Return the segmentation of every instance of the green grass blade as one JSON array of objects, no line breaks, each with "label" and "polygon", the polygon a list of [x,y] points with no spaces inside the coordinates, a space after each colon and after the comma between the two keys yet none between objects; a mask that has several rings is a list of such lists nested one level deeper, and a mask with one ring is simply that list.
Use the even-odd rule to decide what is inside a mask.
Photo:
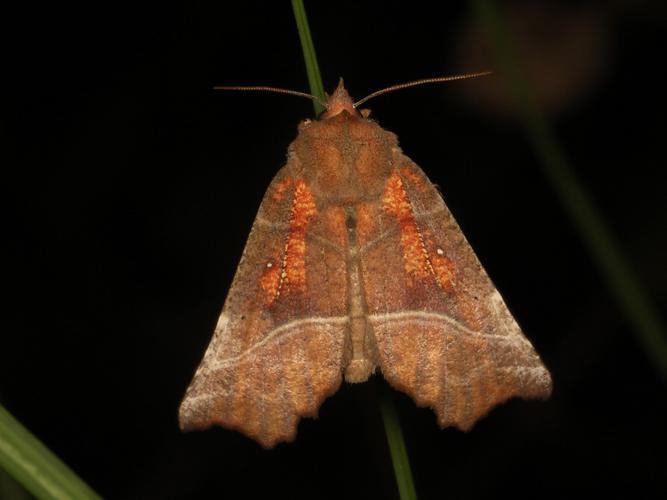
[{"label": "green grass blade", "polygon": [[0,405],[0,466],[3,468],[36,497],[42,499],[96,499],[101,498],[89,487],[70,469],[4,409]]},{"label": "green grass blade", "polygon": [[613,235],[590,197],[570,166],[549,127],[547,120],[541,112],[517,61],[516,53],[509,35],[506,31],[491,0],[472,0],[473,4],[495,50],[495,56],[501,72],[506,78],[515,100],[519,106],[523,125],[541,166],[605,280],[609,288],[647,355],[662,378],[667,384],[667,337],[665,328],[660,317],[623,254]]},{"label": "green grass blade", "polygon": [[392,396],[388,388],[383,387],[380,396],[380,407],[396,479],[400,497],[401,500],[416,500],[416,492],[413,481],[409,459],[399,419]]},{"label": "green grass blade", "polygon": [[[390,394],[385,391],[382,397],[381,410],[398,488],[401,500],[416,500],[416,494],[413,483],[409,460],[399,420],[393,405]],[[292,2],[305,60],[311,93],[316,96],[325,99],[324,90],[305,11],[302,0],[292,0]],[[315,101],[315,111],[318,115],[324,109]]]},{"label": "green grass blade", "polygon": [[[306,67],[311,94],[319,98],[323,101],[326,101],[325,93],[314,47],[304,6],[302,0],[292,0],[292,5],[300,39]],[[316,116],[325,110],[324,108],[318,101],[313,101]]]}]

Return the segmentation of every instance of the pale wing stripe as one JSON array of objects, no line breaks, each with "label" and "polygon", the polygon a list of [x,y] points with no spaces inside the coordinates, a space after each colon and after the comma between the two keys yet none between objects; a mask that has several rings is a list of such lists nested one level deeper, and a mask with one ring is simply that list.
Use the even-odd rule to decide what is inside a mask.
[{"label": "pale wing stripe", "polygon": [[[347,316],[337,316],[333,317],[318,317],[298,319],[282,325],[272,330],[259,342],[255,344],[236,356],[218,360],[214,363],[208,366],[208,371],[216,370],[235,363],[248,356],[253,352],[276,340],[278,336],[288,336],[294,334],[296,328],[301,327],[315,325],[322,325],[331,327],[347,323],[349,320]],[[229,329],[229,323],[225,326]]]},{"label": "pale wing stripe", "polygon": [[399,229],[393,228],[382,233],[374,239],[365,243],[359,250],[358,254],[363,256],[368,250],[385,239],[391,235],[399,233]]},{"label": "pale wing stripe", "polygon": [[426,322],[439,322],[443,321],[453,326],[457,329],[468,334],[472,335],[509,340],[515,340],[514,336],[493,334],[472,330],[463,325],[455,319],[443,313],[439,313],[422,311],[404,311],[392,313],[379,313],[371,314],[367,317],[372,321],[402,322],[416,320]]},{"label": "pale wing stripe", "polygon": [[537,366],[516,365],[512,366],[497,367],[498,370],[514,372],[518,374],[522,379],[527,379],[532,377],[540,379],[545,379],[548,372],[544,366]]},{"label": "pale wing stripe", "polygon": [[[288,231],[290,227],[289,223],[275,223],[259,215],[257,215],[255,220],[257,224],[273,229]],[[338,245],[330,241],[324,237],[317,234],[311,233],[310,232],[307,234],[307,238],[321,243],[331,248],[339,253],[343,254],[344,250]]]},{"label": "pale wing stripe", "polygon": [[417,211],[419,210],[413,210],[413,214],[415,218],[415,219],[419,219],[433,216],[434,215],[441,213],[445,211],[444,205],[439,205],[439,206],[433,209],[429,210]]},{"label": "pale wing stripe", "polygon": [[[369,249],[381,242],[385,239],[391,235],[400,233],[397,228],[392,228],[382,233],[374,239],[365,243],[360,249],[359,252],[360,255],[364,255]],[[416,220],[420,220],[424,218],[427,218],[444,211],[444,206],[435,209],[421,212],[413,210],[413,215]]]},{"label": "pale wing stripe", "polygon": [[343,256],[345,252],[343,248],[327,239],[317,234],[313,233],[311,234],[307,234],[307,238],[312,241],[320,243],[332,249]]},{"label": "pale wing stripe", "polygon": [[274,229],[285,230],[289,230],[289,223],[279,223],[273,222],[259,215],[256,215],[255,222],[261,225]]}]

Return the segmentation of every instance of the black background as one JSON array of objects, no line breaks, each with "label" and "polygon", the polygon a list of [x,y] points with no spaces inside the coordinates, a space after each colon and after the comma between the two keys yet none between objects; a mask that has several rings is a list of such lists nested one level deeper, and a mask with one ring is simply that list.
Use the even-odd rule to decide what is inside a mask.
[{"label": "black background", "polygon": [[[212,84],[272,85],[308,91],[300,46],[289,2],[193,3],[125,6],[92,2],[85,6],[16,4],[2,15],[2,113],[0,120],[2,168],[5,304],[0,351],[0,397],[3,404],[105,498],[398,498],[377,402],[382,377],[360,386],[345,385],[322,406],[319,419],[302,421],[296,441],[267,452],[242,435],[222,429],[184,435],[177,430],[177,405],[207,345],[263,192],[282,163],[299,121],[313,114],[309,101],[282,95],[213,92]],[[469,433],[438,429],[432,412],[395,393],[420,498],[543,497],[596,496],[612,492],[635,498],[665,496],[667,393],[551,188],[510,106],[502,103],[503,81],[498,74],[483,83],[461,82],[402,91],[369,102],[375,120],[398,135],[403,149],[441,187],[445,200],[518,320],[552,372],[556,389],[549,402],[513,401],[494,410]],[[563,150],[599,208],[657,309],[666,306],[664,156],[665,126],[664,81],[659,74],[664,56],[665,9],[660,2],[505,2],[511,31],[530,33],[518,44],[538,57],[524,62],[555,88],[558,99],[543,102]],[[417,78],[485,69],[494,65],[465,54],[477,21],[467,3],[449,2],[446,11],[429,3],[337,1],[306,4],[326,89],[344,75],[350,93],[358,98],[384,86]],[[567,26],[585,14],[593,44],[573,43]],[[591,71],[580,86],[567,86],[580,58]],[[540,55],[540,39],[554,51]]]}]

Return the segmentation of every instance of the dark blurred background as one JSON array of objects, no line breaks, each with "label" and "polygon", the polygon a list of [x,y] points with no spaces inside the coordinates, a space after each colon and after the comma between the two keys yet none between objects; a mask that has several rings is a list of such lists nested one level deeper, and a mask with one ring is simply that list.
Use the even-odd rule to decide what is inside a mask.
[{"label": "dark blurred background", "polygon": [[[35,5],[17,2],[3,8],[0,136],[5,302],[0,348],[0,402],[103,496],[110,498],[398,498],[377,402],[381,376],[362,386],[345,385],[321,407],[319,419],[302,421],[296,441],[268,452],[240,434],[222,429],[184,435],[177,428],[177,406],[206,347],[264,191],[282,164],[299,121],[313,114],[311,102],[291,96],[213,92],[212,85],[272,85],[308,91],[299,39],[289,2],[195,2],[148,4]],[[667,492],[667,392],[540,169],[500,75],[482,81],[426,86],[380,97],[368,103],[380,125],[398,134],[403,149],[441,188],[446,201],[515,316],[553,374],[555,391],[548,402],[514,400],[494,410],[469,433],[438,429],[433,413],[394,392],[420,498],[579,497],[615,493],[634,498],[663,498]],[[662,72],[667,8],[661,1],[532,1],[497,3],[534,90],[571,165],[592,196],[658,310],[666,307],[665,84]],[[359,98],[379,88],[411,79],[494,68],[480,24],[467,2],[312,2],[306,4],[325,86],[331,90],[342,75],[352,96]]]}]

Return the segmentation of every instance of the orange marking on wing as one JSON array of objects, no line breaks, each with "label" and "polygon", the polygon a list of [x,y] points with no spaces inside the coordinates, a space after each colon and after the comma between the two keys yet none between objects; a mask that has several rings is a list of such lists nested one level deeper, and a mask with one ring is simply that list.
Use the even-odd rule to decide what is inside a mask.
[{"label": "orange marking on wing", "polygon": [[453,285],[454,265],[452,261],[441,255],[437,255],[432,259],[425,244],[424,239],[415,219],[410,201],[399,173],[395,172],[388,179],[383,197],[384,210],[395,216],[399,224],[401,245],[403,253],[404,266],[406,273],[414,279],[419,280],[432,276],[441,289],[450,291]]},{"label": "orange marking on wing", "polygon": [[303,180],[298,180],[295,186],[289,224],[289,228],[280,266],[275,266],[271,260],[267,264],[267,268],[260,279],[260,287],[265,293],[265,300],[268,306],[274,304],[284,290],[299,292],[305,291],[306,279],[306,265],[305,261],[306,249],[306,231],[309,220],[317,214],[314,198],[311,191]]},{"label": "orange marking on wing", "polygon": [[278,201],[282,201],[284,197],[285,193],[292,183],[292,179],[288,177],[277,184],[275,190],[273,194],[273,198]]},{"label": "orange marking on wing", "polygon": [[443,255],[436,254],[432,258],[432,265],[439,284],[444,290],[451,291],[455,285],[455,272],[456,268],[454,262],[450,259]]},{"label": "orange marking on wing", "polygon": [[285,259],[283,268],[286,275],[284,278],[288,283],[291,290],[298,291],[305,291],[306,275],[305,257],[306,253],[306,231],[309,220],[317,214],[315,202],[311,191],[303,180],[299,180],[296,184],[290,227],[289,238],[286,247]]},{"label": "orange marking on wing", "polygon": [[428,269],[424,252],[423,242],[413,214],[412,208],[400,176],[395,171],[388,179],[383,197],[384,210],[396,217],[400,228],[400,238],[403,255],[405,271],[408,275],[418,279],[422,279],[428,276]]},{"label": "orange marking on wing", "polygon": [[260,287],[265,293],[266,301],[268,305],[272,304],[279,294],[282,270],[271,261],[269,261],[265,270],[260,279]]},{"label": "orange marking on wing", "polygon": [[425,191],[428,186],[424,183],[424,179],[415,172],[415,171],[408,167],[402,167],[401,170],[401,174],[407,179],[420,191]]}]

